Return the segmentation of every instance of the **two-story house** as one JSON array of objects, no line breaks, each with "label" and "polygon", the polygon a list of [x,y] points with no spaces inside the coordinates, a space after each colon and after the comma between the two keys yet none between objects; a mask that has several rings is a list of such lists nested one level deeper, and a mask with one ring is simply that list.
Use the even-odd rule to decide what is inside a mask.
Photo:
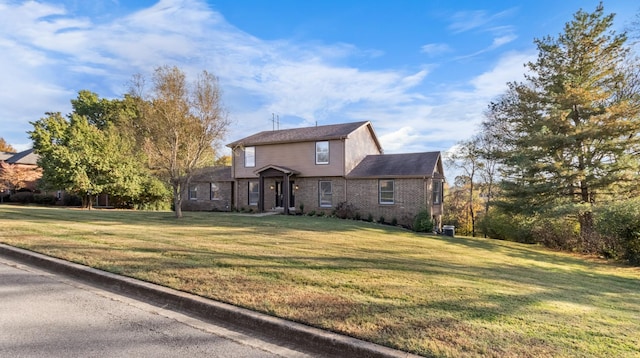
[{"label": "two-story house", "polygon": [[[440,152],[435,152],[385,155],[370,122],[360,122],[261,132],[235,141],[227,145],[233,152],[230,176],[234,182],[220,181],[212,176],[208,183],[202,179],[192,181],[189,198],[196,202],[206,200],[206,194],[199,198],[197,190],[205,190],[210,197],[213,192],[205,187],[224,188],[231,198],[218,197],[219,202],[230,203],[230,207],[249,209],[260,212],[273,210],[288,213],[299,210],[331,213],[339,203],[349,203],[364,218],[371,216],[377,220],[383,216],[388,223],[395,219],[402,224],[410,224],[417,213],[425,208],[431,211],[435,224],[440,227],[442,211],[442,190],[444,178]],[[184,210],[195,209],[199,206],[187,203]]]}]

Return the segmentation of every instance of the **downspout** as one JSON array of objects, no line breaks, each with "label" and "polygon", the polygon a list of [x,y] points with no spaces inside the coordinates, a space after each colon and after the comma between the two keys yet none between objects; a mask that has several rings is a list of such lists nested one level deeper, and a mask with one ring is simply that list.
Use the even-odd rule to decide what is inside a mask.
[{"label": "downspout", "polygon": [[232,163],[232,171],[231,175],[232,179],[232,199],[233,203],[232,203],[231,207],[236,207],[237,209],[238,204],[239,196],[238,198],[239,192],[239,188],[236,175],[236,168],[235,151],[237,147],[237,146],[233,148],[232,149],[231,157]]},{"label": "downspout", "polygon": [[425,175],[424,177],[423,175],[424,189],[424,193],[423,191],[424,198],[423,202],[425,203],[425,209],[429,210],[430,214],[432,215],[430,206],[428,200],[428,189],[429,185],[428,184],[428,180]]},{"label": "downspout", "polygon": [[342,147],[343,151],[343,165],[342,172],[343,170],[344,190],[344,200],[342,201],[349,202],[347,194],[348,194],[348,190],[347,186],[348,186],[346,175],[346,159],[347,161],[346,154],[346,147],[347,143],[346,141],[346,137],[342,139],[343,145]]}]

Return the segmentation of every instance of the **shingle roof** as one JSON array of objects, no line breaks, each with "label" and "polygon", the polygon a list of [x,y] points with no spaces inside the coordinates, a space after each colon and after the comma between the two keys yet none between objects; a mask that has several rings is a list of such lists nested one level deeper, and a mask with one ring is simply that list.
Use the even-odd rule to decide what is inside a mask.
[{"label": "shingle roof", "polygon": [[16,153],[1,152],[0,150],[0,160],[4,161],[5,160],[13,156]]},{"label": "shingle roof", "polygon": [[201,168],[196,170],[193,176],[192,181],[201,182],[218,182],[233,181],[233,178],[231,176],[231,166],[213,166],[209,167]]},{"label": "shingle roof", "polygon": [[405,177],[432,177],[436,171],[440,157],[440,152],[424,152],[422,153],[392,154],[378,155],[370,155],[364,158],[347,176],[347,178],[359,178],[382,177],[390,178]]},{"label": "shingle roof", "polygon": [[[341,139],[345,138],[352,132],[365,125],[370,125],[369,121],[358,122],[310,127],[270,131],[264,131],[238,140],[228,144],[227,146],[233,148],[241,145],[246,146],[300,142]],[[372,131],[375,140],[378,141]]]},{"label": "shingle roof", "polygon": [[274,169],[283,173],[288,174],[293,174],[297,175],[301,173],[293,169],[287,167],[275,165],[268,165],[266,166],[261,168],[253,172],[257,174],[258,174],[270,169]]},{"label": "shingle roof", "polygon": [[37,161],[40,155],[35,154],[33,149],[29,149],[12,155],[8,158],[4,159],[7,163],[14,164],[18,164],[37,165]]}]

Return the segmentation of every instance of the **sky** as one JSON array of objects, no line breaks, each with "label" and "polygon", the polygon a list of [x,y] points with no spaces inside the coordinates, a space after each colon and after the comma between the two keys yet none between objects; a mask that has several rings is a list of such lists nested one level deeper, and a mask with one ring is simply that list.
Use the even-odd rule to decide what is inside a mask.
[{"label": "sky", "polygon": [[[538,57],[534,39],[558,35],[579,8],[591,13],[600,1],[582,0],[493,1],[471,0],[133,0],[0,0],[0,136],[19,151],[32,147],[27,133],[46,112],[70,113],[70,101],[82,90],[89,90],[104,98],[120,98],[127,92],[133,75],[140,74],[149,78],[157,67],[167,65],[181,68],[190,80],[205,69],[219,77],[224,103],[232,123],[224,144],[258,132],[275,128],[272,118],[279,118],[279,129],[370,120],[386,153],[446,151],[475,134],[489,103],[505,91],[508,81],[522,81],[526,63]],[[605,13],[616,13],[614,30],[622,31],[630,26],[640,11],[640,4],[629,0],[604,0]]]}]

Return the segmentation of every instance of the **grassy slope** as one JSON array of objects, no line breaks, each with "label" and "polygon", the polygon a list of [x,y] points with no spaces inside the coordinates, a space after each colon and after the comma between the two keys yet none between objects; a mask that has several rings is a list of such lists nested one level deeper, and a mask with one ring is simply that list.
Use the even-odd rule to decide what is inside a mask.
[{"label": "grassy slope", "polygon": [[0,241],[110,271],[145,280],[420,354],[439,356],[640,356],[640,270],[549,251],[533,246],[483,239],[430,237],[386,226],[337,219],[284,216],[252,217],[215,213],[187,213],[185,219],[175,220],[169,212],[91,211],[11,206],[0,206]]}]

